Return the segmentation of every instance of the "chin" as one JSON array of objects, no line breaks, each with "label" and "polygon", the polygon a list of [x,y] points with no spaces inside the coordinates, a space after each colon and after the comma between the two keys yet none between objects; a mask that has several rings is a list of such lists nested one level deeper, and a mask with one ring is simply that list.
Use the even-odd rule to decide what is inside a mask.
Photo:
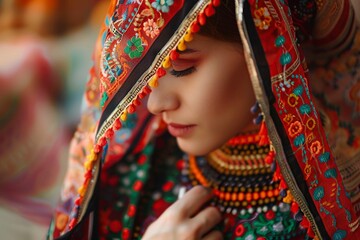
[{"label": "chin", "polygon": [[177,142],[180,149],[186,153],[192,155],[199,156],[203,156],[208,154],[218,148],[222,146],[222,144],[214,146],[214,144],[208,144],[205,142],[198,141],[195,143],[192,141],[185,140],[177,138]]}]

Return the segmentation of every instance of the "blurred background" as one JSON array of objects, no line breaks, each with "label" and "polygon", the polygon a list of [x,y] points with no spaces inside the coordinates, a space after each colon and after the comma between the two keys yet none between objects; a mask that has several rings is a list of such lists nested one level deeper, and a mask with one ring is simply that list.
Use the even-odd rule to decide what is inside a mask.
[{"label": "blurred background", "polygon": [[96,39],[107,10],[109,0],[0,0],[0,235],[2,240],[35,240],[44,239],[59,196],[61,186],[66,168],[68,144],[79,120],[83,89],[88,78],[88,73],[92,63],[91,58]]}]

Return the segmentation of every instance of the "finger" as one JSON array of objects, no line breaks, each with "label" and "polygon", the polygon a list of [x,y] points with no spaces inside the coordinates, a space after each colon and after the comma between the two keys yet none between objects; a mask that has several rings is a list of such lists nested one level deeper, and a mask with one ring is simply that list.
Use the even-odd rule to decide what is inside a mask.
[{"label": "finger", "polygon": [[204,240],[222,240],[223,238],[223,236],[221,232],[219,231],[213,231],[211,232],[202,238]]},{"label": "finger", "polygon": [[221,222],[222,218],[222,216],[220,212],[217,208],[213,207],[208,207],[206,208],[200,212],[190,220],[190,225],[194,227],[196,229],[199,234],[198,236],[200,237],[207,233],[219,223]]},{"label": "finger", "polygon": [[198,213],[203,205],[210,200],[213,196],[212,192],[208,189],[204,187],[199,185],[194,187],[183,196],[182,198],[175,202],[172,208],[179,212],[185,213],[185,217],[191,217]]}]

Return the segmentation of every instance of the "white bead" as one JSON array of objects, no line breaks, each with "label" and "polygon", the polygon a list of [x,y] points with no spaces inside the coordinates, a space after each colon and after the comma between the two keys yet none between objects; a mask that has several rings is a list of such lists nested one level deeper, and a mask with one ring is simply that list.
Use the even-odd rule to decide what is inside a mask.
[{"label": "white bead", "polygon": [[262,212],[262,208],[260,207],[258,207],[257,210],[258,213],[261,213]]},{"label": "white bead", "polygon": [[277,210],[277,206],[275,204],[272,208],[272,209],[275,213]]},{"label": "white bead", "polygon": [[254,213],[254,209],[252,207],[248,209],[248,213],[253,214]]},{"label": "white bead", "polygon": [[267,212],[268,211],[268,207],[266,206],[263,207],[263,212]]},{"label": "white bead", "polygon": [[240,212],[240,213],[242,216],[246,214],[246,210],[244,209],[243,208]]}]

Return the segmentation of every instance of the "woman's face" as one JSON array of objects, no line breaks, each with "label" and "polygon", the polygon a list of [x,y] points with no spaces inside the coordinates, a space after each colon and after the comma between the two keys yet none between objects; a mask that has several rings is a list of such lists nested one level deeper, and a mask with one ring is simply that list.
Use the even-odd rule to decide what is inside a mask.
[{"label": "woman's face", "polygon": [[168,130],[177,140],[179,147],[187,153],[197,155],[204,155],[223,145],[226,141],[240,133],[255,129],[252,123],[253,116],[250,112],[251,106],[255,103],[255,99],[241,45],[236,43],[232,43],[216,40],[212,38],[196,35],[193,41],[187,44],[187,50],[180,53],[179,59],[172,61],[172,68],[168,70],[166,75],[159,79],[159,86],[152,91],[149,97],[148,104],[149,111],[156,115],[161,115],[162,119],[168,124]]}]

